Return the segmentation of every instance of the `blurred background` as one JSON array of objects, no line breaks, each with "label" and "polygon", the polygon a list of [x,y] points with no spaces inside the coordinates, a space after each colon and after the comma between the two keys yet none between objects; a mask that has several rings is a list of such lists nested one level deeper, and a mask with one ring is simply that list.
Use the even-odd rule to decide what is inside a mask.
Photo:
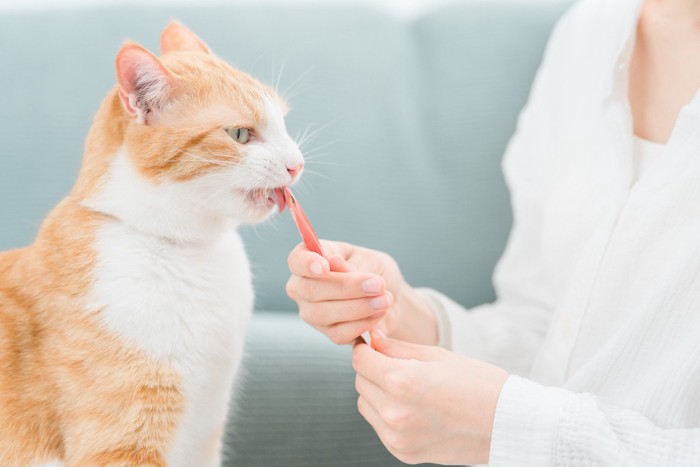
[{"label": "blurred background", "polygon": [[[308,138],[303,148],[308,164],[296,192],[320,237],[356,243],[388,252],[397,258],[411,284],[438,288],[468,307],[493,299],[490,273],[505,244],[510,223],[508,196],[500,172],[500,160],[526,96],[552,24],[569,2],[558,1],[363,0],[352,2],[340,0],[211,0],[207,2],[148,0],[0,0],[0,219],[0,250],[30,244],[43,217],[70,190],[81,162],[83,142],[100,101],[115,82],[113,58],[123,41],[130,38],[157,52],[160,31],[173,17],[182,21],[210,45],[213,51],[240,69],[273,86],[292,104],[287,124],[291,137]],[[295,306],[284,293],[287,254],[300,239],[286,213],[261,225],[243,229],[255,270],[258,310],[295,310]],[[435,274],[440,264],[448,274]]]},{"label": "blurred background", "polygon": [[[358,5],[362,4],[369,5],[400,17],[410,18],[423,13],[427,10],[449,3],[463,3],[471,0],[208,0],[204,1],[190,0],[0,0],[0,8],[9,9],[71,8],[88,6],[93,7],[108,5],[125,5],[129,4],[148,5],[195,5],[203,6],[217,4],[231,5],[244,4],[303,5],[328,5],[332,4],[339,5]],[[563,2],[567,0],[510,0],[511,2],[526,3],[548,3]]]}]

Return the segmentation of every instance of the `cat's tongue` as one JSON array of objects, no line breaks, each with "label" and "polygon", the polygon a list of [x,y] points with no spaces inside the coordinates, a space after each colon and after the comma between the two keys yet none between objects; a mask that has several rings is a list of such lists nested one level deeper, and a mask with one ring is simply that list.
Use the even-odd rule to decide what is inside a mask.
[{"label": "cat's tongue", "polygon": [[274,194],[273,199],[278,208],[280,214],[281,213],[282,213],[285,208],[286,203],[286,199],[285,195],[284,188],[275,188],[273,191]]}]

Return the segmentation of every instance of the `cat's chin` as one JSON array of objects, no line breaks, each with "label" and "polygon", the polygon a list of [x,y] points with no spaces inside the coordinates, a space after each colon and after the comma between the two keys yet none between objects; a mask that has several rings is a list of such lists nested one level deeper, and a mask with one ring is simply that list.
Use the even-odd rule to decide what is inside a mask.
[{"label": "cat's chin", "polygon": [[286,205],[283,193],[283,186],[271,189],[266,189],[262,188],[243,191],[239,191],[239,202],[243,209],[240,210],[239,215],[234,216],[240,221],[247,223],[257,223],[263,221],[272,215],[277,211],[281,213],[284,209]]}]

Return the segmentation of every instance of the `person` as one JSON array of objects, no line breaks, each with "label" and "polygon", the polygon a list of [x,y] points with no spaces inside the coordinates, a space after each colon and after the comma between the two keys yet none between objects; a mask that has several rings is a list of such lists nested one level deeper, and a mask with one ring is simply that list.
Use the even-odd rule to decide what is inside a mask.
[{"label": "person", "polygon": [[[388,254],[341,242],[324,241],[330,261],[298,245],[289,255],[288,295],[298,303],[301,318],[339,344],[354,343],[353,356],[359,410],[391,453],[406,463],[487,464],[494,466],[700,466],[700,110],[700,0],[582,0],[574,4],[554,28],[530,94],[504,158],[504,171],[512,197],[514,221],[507,247],[493,274],[497,300],[468,311],[435,290],[413,288],[404,280],[397,264]],[[372,328],[372,347],[355,339]]]}]

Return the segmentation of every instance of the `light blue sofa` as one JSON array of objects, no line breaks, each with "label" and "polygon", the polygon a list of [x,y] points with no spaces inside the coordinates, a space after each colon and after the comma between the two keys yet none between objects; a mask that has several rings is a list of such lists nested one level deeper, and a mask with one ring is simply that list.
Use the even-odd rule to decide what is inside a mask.
[{"label": "light blue sofa", "polygon": [[[248,6],[125,8],[0,14],[0,250],[30,243],[40,221],[73,184],[81,160],[83,140],[101,98],[114,82],[113,58],[122,41],[129,37],[156,51],[159,32],[173,16],[193,28],[219,55],[292,96],[288,127],[292,135],[308,129],[319,132],[308,146],[308,171],[296,191],[319,235],[385,250],[397,258],[410,284],[439,288],[467,307],[493,299],[490,275],[506,241],[510,223],[508,195],[500,171],[501,157],[527,93],[551,28],[566,7],[559,4],[534,5],[487,0],[442,7],[407,23],[372,9],[346,6]],[[386,451],[357,411],[349,347],[337,347],[302,323],[285,292],[287,254],[300,239],[287,213],[263,225],[244,230],[256,279],[257,305],[248,341],[245,368],[232,412],[227,465],[254,466],[388,466],[401,464]]]}]

